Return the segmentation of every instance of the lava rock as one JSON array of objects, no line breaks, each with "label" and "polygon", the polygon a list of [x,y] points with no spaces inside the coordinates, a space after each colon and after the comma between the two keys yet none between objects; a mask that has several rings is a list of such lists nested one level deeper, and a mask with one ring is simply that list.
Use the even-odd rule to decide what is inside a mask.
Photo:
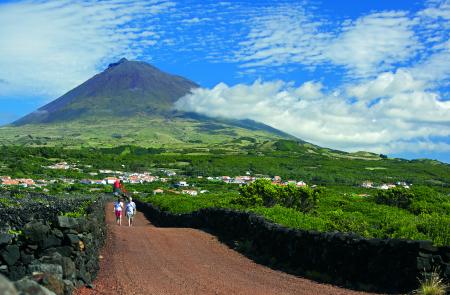
[{"label": "lava rock", "polygon": [[65,237],[65,242],[71,245],[73,245],[78,244],[79,240],[80,242],[80,237],[79,239],[78,235],[72,234],[66,234]]},{"label": "lava rock", "polygon": [[18,293],[13,283],[9,281],[6,277],[0,274],[0,290],[2,295],[18,295]]},{"label": "lava rock", "polygon": [[0,246],[8,244],[12,241],[13,237],[14,236],[6,233],[0,233]]},{"label": "lava rock", "polygon": [[24,278],[20,280],[15,282],[14,284],[17,290],[22,294],[44,295],[56,295],[55,293],[40,285],[35,281],[28,278]]},{"label": "lava rock", "polygon": [[33,242],[35,242],[39,244],[41,241],[45,239],[50,230],[50,226],[41,222],[42,221],[34,221],[27,223],[24,227],[24,232],[25,236],[31,240]]},{"label": "lava rock", "polygon": [[41,285],[58,295],[64,295],[65,284],[64,283],[62,279],[57,276],[54,275],[54,274],[45,273],[41,274],[33,275],[33,279],[39,283]]},{"label": "lava rock", "polygon": [[79,227],[79,221],[77,218],[73,218],[65,216],[58,216],[57,219],[58,226],[61,228],[75,229],[75,228]]},{"label": "lava rock", "polygon": [[29,265],[29,271],[32,273],[44,273],[53,274],[62,279],[63,274],[63,270],[61,265],[56,264],[38,263],[37,264],[33,264]]},{"label": "lava rock", "polygon": [[8,245],[1,254],[1,256],[6,263],[10,266],[15,264],[20,257],[20,253],[19,248],[17,245]]}]

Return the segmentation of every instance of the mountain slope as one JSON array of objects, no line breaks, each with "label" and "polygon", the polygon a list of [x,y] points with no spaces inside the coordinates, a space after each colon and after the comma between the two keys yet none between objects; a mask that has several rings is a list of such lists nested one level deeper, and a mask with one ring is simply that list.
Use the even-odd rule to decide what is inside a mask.
[{"label": "mountain slope", "polygon": [[165,73],[147,63],[122,59],[118,62],[110,64],[108,68],[62,96],[28,115],[14,122],[13,125],[19,126],[27,124],[46,123],[83,119],[95,116],[132,116],[140,113],[152,115],[168,114],[174,102],[194,88],[199,86],[187,79]]},{"label": "mountain slope", "polygon": [[[187,94],[194,88],[199,87],[196,83],[182,77],[168,74],[146,63],[123,59],[111,65],[105,70],[53,101],[6,127],[0,128],[0,144],[86,146],[112,146],[124,144],[131,144],[145,146],[176,146],[180,147],[199,146],[205,147],[234,145],[239,149],[242,143],[250,144],[281,139],[296,139],[291,136],[267,125],[249,120],[236,120],[212,118],[202,115],[174,110],[174,104],[178,99]],[[246,138],[252,140],[240,140]]]}]

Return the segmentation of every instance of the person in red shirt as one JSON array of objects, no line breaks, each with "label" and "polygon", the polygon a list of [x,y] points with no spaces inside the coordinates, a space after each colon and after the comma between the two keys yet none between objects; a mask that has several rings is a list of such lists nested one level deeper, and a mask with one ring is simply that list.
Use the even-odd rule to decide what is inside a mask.
[{"label": "person in red shirt", "polygon": [[121,184],[119,180],[120,179],[116,179],[116,180],[113,185],[113,191],[114,195],[119,195],[121,192]]}]

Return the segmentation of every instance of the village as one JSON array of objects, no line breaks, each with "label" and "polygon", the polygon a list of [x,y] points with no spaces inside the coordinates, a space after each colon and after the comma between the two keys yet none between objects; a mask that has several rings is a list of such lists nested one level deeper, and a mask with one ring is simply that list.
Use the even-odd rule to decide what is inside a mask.
[{"label": "village", "polygon": [[[76,183],[89,186],[112,185],[118,180],[126,184],[142,184],[158,182],[162,184],[170,184],[171,189],[166,192],[178,194],[184,194],[194,196],[208,192],[207,190],[195,189],[195,185],[191,185],[186,181],[186,177],[178,176],[176,172],[162,168],[158,170],[160,176],[154,175],[150,172],[127,172],[116,170],[104,169],[100,169],[96,172],[88,172],[87,175],[91,176],[90,178],[74,179],[62,177],[49,179],[13,178],[9,176],[0,176],[0,186],[15,186],[32,189],[39,188],[48,191],[45,187],[57,183],[72,185]],[[219,182],[227,184],[232,184],[241,186],[253,182],[258,179],[266,179],[271,180],[273,184],[284,186],[285,185],[293,185],[299,187],[307,186],[306,182],[299,180],[284,180],[279,176],[275,176],[271,177],[262,175],[251,175],[251,171],[247,171],[245,175],[235,176],[197,176],[197,179],[205,179],[210,182]],[[361,184],[361,187],[369,189],[378,189],[385,190],[397,187],[410,188],[411,184],[404,182],[375,184],[371,181],[366,181]],[[49,166],[45,166],[46,169],[59,170],[69,170],[82,171],[82,169],[73,164],[65,162],[60,162]],[[157,188],[153,190],[153,194],[164,194],[163,188]],[[92,168],[88,164],[85,168]],[[99,190],[94,188],[91,191]]]}]

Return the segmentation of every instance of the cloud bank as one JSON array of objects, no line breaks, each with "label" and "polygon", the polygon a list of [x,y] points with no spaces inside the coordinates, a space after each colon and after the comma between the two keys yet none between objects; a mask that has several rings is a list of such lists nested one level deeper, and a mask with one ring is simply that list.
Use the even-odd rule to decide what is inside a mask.
[{"label": "cloud bank", "polygon": [[448,137],[450,133],[450,101],[442,101],[439,94],[425,89],[422,81],[415,80],[408,71],[401,70],[394,72],[385,72],[372,81],[327,91],[320,82],[309,81],[297,87],[290,83],[279,81],[264,82],[257,81],[250,85],[239,84],[232,87],[221,83],[211,89],[196,89],[190,94],[180,99],[176,104],[177,109],[200,113],[213,117],[234,118],[243,119],[248,118],[259,121],[313,143],[324,146],[350,151],[367,150],[380,153],[434,151],[450,151],[450,145],[444,141],[440,142],[430,138]]}]

